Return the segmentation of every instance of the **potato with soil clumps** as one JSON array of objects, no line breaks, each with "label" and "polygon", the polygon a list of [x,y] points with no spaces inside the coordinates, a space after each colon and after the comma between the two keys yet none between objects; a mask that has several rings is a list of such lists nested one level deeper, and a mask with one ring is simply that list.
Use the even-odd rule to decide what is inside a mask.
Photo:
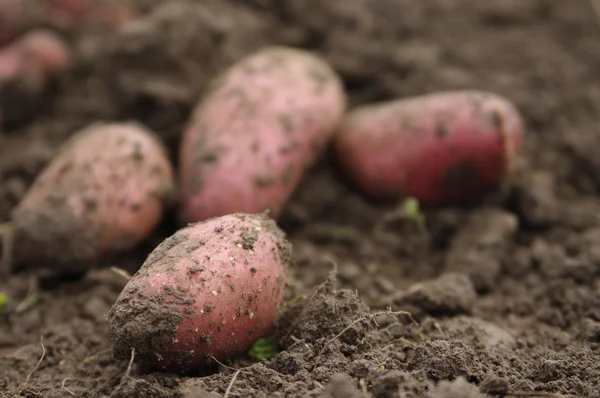
[{"label": "potato with soil clumps", "polygon": [[263,49],[239,61],[216,80],[204,99],[198,106],[183,136],[180,151],[181,218],[183,222],[194,222],[235,212],[260,213],[268,208],[275,219],[307,169],[322,152],[341,120],[346,108],[346,98],[340,78],[325,61],[306,51],[279,46],[271,46]]},{"label": "potato with soil clumps", "polygon": [[522,143],[524,126],[521,115],[512,103],[496,94],[471,90],[463,90],[437,93],[376,104],[360,106],[349,112],[333,140],[333,146],[338,160],[342,167],[361,190],[373,198],[392,201],[403,195],[416,197],[423,205],[441,205],[467,199],[494,185],[511,170],[514,159]]},{"label": "potato with soil clumps", "polygon": [[270,329],[283,299],[286,277],[291,254],[291,245],[274,221],[261,214],[257,215],[237,213],[207,220],[181,229],[158,246],[149,256],[138,272],[129,281],[108,314],[108,324],[116,359],[130,358],[132,350],[143,363],[166,370],[181,373],[216,363],[213,358],[222,360],[249,349],[253,343]]},{"label": "potato with soil clumps", "polygon": [[78,132],[63,146],[58,154],[38,177],[12,214],[12,222],[15,239],[15,253],[30,267],[48,268],[58,273],[79,273],[88,269],[91,264],[107,255],[130,248],[148,236],[161,219],[167,203],[173,198],[174,182],[174,172],[162,145],[152,133],[137,123],[121,123],[95,124]]}]

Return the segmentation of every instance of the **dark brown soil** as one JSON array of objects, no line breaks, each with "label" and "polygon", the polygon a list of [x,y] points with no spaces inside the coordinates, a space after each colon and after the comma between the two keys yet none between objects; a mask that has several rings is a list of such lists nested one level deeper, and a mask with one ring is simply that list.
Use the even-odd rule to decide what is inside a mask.
[{"label": "dark brown soil", "polygon": [[[95,121],[137,119],[158,132],[176,159],[178,138],[194,103],[216,73],[237,59],[267,44],[283,44],[318,50],[342,75],[353,105],[450,89],[474,88],[496,92],[513,100],[523,113],[529,129],[513,183],[463,206],[426,210],[427,229],[423,233],[402,222],[393,206],[374,205],[355,192],[327,158],[314,168],[286,208],[280,224],[294,242],[294,266],[290,271],[285,306],[275,335],[283,350],[274,359],[259,363],[248,357],[238,357],[212,370],[181,376],[143,370],[135,361],[113,359],[105,316],[125,284],[124,278],[104,268],[79,279],[36,279],[31,273],[21,272],[0,281],[0,290],[10,297],[0,314],[0,396],[53,397],[451,397],[519,396],[536,391],[548,396],[600,397],[600,156],[600,78],[600,23],[587,0],[421,1],[397,0],[218,0],[164,3],[142,0],[152,14],[113,33],[91,28],[69,38],[78,60],[40,100],[44,103],[33,119],[6,128],[0,136],[0,221],[9,221],[9,213],[56,150],[77,129]],[[176,218],[171,214],[156,233],[136,250],[109,263],[135,272],[151,250],[176,229]],[[410,311],[419,327],[399,311]]]}]

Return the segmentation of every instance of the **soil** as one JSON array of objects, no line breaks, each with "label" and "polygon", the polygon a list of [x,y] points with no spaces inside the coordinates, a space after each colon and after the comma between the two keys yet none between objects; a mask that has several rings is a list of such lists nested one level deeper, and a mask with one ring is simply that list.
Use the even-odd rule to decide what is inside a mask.
[{"label": "soil", "polygon": [[547,396],[600,397],[600,243],[600,176],[598,115],[600,111],[599,53],[600,23],[588,1],[514,0],[491,2],[460,0],[346,0],[342,2],[311,0],[222,0],[161,2],[141,0],[145,17],[116,31],[89,27],[70,35],[63,31],[76,55],[75,63],[42,95],[0,101],[32,110],[4,127],[0,139],[0,222],[9,221],[9,214],[62,143],[78,129],[98,121],[136,119],[159,133],[176,162],[178,139],[196,101],[219,70],[267,44],[281,44],[316,50],[342,75],[353,105],[452,89],[472,88],[496,92],[515,102],[529,126],[515,175],[508,183],[464,204],[425,210],[426,230],[415,229],[400,218],[396,206],[376,204],[355,192],[327,155],[313,168],[286,207],[279,224],[288,233],[294,248],[284,307],[273,335],[282,350],[275,358],[262,362],[245,355],[193,374],[178,375],[146,370],[133,361],[114,359],[105,317],[127,280],[107,268],[110,264],[134,273],[154,247],[176,230],[176,217],[171,213],[146,243],[82,277],[56,278],[18,269],[0,282],[9,302],[0,312],[0,396],[7,397],[424,397]]}]

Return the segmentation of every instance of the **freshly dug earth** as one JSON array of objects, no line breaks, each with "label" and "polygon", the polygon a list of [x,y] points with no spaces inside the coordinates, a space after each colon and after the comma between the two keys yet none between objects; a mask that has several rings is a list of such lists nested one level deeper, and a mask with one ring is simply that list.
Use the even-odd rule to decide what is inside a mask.
[{"label": "freshly dug earth", "polygon": [[[377,206],[353,191],[329,159],[324,159],[303,182],[284,211],[280,223],[294,244],[294,265],[289,272],[285,307],[274,334],[282,349],[276,358],[260,363],[247,356],[187,376],[145,371],[135,361],[113,359],[105,316],[126,282],[124,278],[105,269],[93,272],[81,280],[36,279],[26,272],[0,280],[0,289],[10,297],[0,317],[0,397],[223,397],[361,397],[462,397],[515,396],[538,389],[550,396],[600,397],[600,163],[598,159],[600,104],[599,52],[600,26],[588,1],[514,0],[500,2],[379,0],[347,0],[343,2],[279,0],[172,2],[157,9],[149,0],[142,1],[152,15],[116,34],[92,30],[69,38],[76,55],[76,66],[58,78],[35,121],[0,134],[0,221],[8,221],[8,214],[60,144],[80,127],[97,120],[137,119],[160,133],[175,160],[180,135],[190,111],[212,77],[226,66],[264,45],[283,44],[318,50],[343,77],[353,105],[445,90],[469,88],[496,92],[516,102],[528,126],[518,171],[509,185],[463,206],[426,210],[427,231],[412,228],[394,207]],[[142,247],[109,263],[134,272],[153,248],[178,228],[173,214]],[[418,326],[398,311],[410,311]]]}]

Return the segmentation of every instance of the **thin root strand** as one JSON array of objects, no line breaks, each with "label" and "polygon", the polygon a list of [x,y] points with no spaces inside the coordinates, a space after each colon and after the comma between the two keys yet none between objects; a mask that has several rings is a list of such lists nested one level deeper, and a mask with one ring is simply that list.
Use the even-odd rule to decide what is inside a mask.
[{"label": "thin root strand", "polygon": [[40,338],[40,342],[42,349],[42,354],[34,368],[30,371],[22,385],[19,391],[19,395],[20,394],[24,391],[28,384],[30,379],[33,374],[39,367],[46,355],[46,348],[43,342],[43,335],[41,335]]},{"label": "thin root strand", "polygon": [[425,340],[421,332],[418,324],[410,312],[402,311],[393,312],[389,310],[387,311],[382,311],[376,312],[372,314],[366,315],[359,318],[352,322],[331,339],[327,341],[318,353],[315,359],[319,358],[323,353],[328,346],[340,337],[346,332],[354,326],[361,322],[367,321],[371,321],[378,326],[378,324],[375,319],[378,316],[385,315],[389,315],[395,318],[399,322],[397,315],[404,315],[408,316],[411,321],[416,327],[421,340]]},{"label": "thin root strand", "polygon": [[69,380],[74,380],[70,378],[66,378],[62,381],[61,388],[62,389],[63,389],[68,393],[73,396],[76,396],[76,394],[65,386],[66,382]]},{"label": "thin root strand", "polygon": [[135,357],[135,348],[132,348],[130,360],[128,366],[124,375],[123,379],[126,379],[130,377],[130,375]]},{"label": "thin root strand", "polygon": [[225,392],[224,397],[224,398],[228,398],[235,381],[239,374],[241,373],[241,369],[239,370],[237,370],[233,376]]},{"label": "thin root strand", "polygon": [[225,368],[235,371],[239,370],[238,369],[228,366],[224,364],[220,361],[218,360],[213,356],[209,357],[214,360],[216,363]]},{"label": "thin root strand", "polygon": [[115,266],[111,266],[110,269],[112,272],[122,277],[127,280],[129,280],[133,277],[132,276],[130,273],[123,269]]}]

